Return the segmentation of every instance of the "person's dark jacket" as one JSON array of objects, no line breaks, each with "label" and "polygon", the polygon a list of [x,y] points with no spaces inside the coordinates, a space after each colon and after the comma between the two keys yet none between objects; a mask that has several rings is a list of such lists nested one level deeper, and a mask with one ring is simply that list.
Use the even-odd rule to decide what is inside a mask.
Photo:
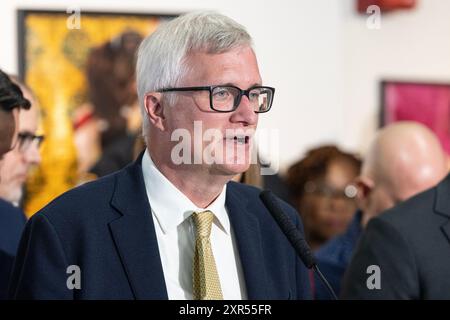
[{"label": "person's dark jacket", "polygon": [[[81,186],[64,194],[52,202],[30,219],[23,234],[13,272],[9,296],[14,299],[164,299],[168,298],[153,220],[142,173],[141,156],[135,162],[118,172]],[[259,189],[230,181],[227,187],[226,206],[234,233],[243,271],[248,299],[310,299],[310,288],[307,270],[272,217],[259,198]],[[303,232],[302,224],[296,211],[284,202],[280,203],[299,230]],[[71,276],[76,274],[77,266],[81,272],[81,288],[71,290],[73,284]]]},{"label": "person's dark jacket", "polygon": [[348,299],[450,299],[450,174],[442,182],[435,187],[419,194],[380,215],[370,220],[360,242],[346,274],[342,291],[342,297]]},{"label": "person's dark jacket", "polygon": [[20,238],[26,222],[25,214],[19,209],[15,207],[10,203],[0,199],[0,300],[6,299],[7,295],[9,278],[13,264]]}]

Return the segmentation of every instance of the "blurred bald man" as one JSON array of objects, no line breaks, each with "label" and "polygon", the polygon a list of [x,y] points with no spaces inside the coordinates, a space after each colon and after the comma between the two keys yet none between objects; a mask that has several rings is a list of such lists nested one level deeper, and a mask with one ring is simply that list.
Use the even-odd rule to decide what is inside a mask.
[{"label": "blurred bald man", "polygon": [[[355,299],[450,299],[450,177],[446,163],[446,158],[441,149],[439,142],[430,130],[418,124],[410,123],[402,123],[397,125],[393,125],[381,131],[374,146],[370,151],[365,174],[359,181],[362,190],[361,205],[364,212],[361,221],[363,225],[367,224],[345,276],[342,293],[342,298]],[[395,205],[396,206],[379,215],[380,212]],[[428,189],[418,194],[417,191]]]},{"label": "blurred bald man", "polygon": [[362,225],[366,226],[369,220],[384,211],[424,190],[431,188],[443,179],[448,174],[447,158],[437,138],[431,130],[419,123],[406,121],[390,125],[381,130],[375,139],[368,153],[362,169],[362,173],[357,182],[359,206],[364,213],[362,217]]},{"label": "blurred bald man", "polygon": [[[347,268],[357,243],[364,228],[372,218],[379,216],[382,212],[419,193],[434,186],[447,175],[447,159],[436,136],[429,129],[422,125],[414,122],[399,122],[390,125],[379,131],[371,145],[364,161],[361,173],[356,182],[358,189],[357,197],[359,210],[355,215],[351,224],[345,233],[332,240],[316,253],[319,265],[336,291],[339,292],[343,276]],[[315,295],[316,299],[328,299],[329,296],[325,288],[316,281],[317,285]],[[364,269],[362,274],[357,275],[364,277],[368,276]],[[386,247],[391,245],[385,242]],[[365,280],[362,285],[366,285]]]}]

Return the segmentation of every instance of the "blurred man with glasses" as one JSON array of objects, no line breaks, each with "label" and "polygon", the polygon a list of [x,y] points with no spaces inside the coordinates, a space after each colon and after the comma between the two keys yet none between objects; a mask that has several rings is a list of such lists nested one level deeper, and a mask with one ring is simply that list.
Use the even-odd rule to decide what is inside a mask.
[{"label": "blurred man with glasses", "polygon": [[37,135],[39,118],[39,107],[35,98],[30,89],[13,77],[13,81],[20,87],[24,95],[31,103],[31,109],[20,111],[19,118],[19,126],[17,142],[12,150],[4,155],[2,166],[0,169],[0,198],[9,202],[18,207],[22,199],[24,183],[31,168],[39,164],[41,160],[39,147],[44,137],[41,135]]},{"label": "blurred man with glasses", "polygon": [[[28,111],[24,110],[18,111],[21,109],[30,109],[30,102],[24,97],[20,88],[12,82],[9,76],[0,70],[0,169],[4,164],[4,154],[11,150],[16,148],[18,144],[19,115]],[[19,209],[14,207],[8,202],[0,199],[0,300],[7,298],[7,290],[9,277],[22,230],[25,224],[25,218],[23,212]],[[0,184],[3,180],[3,176],[0,172]]]},{"label": "blurred man with glasses", "polygon": [[[147,147],[134,163],[115,173],[86,184],[64,194],[32,217],[25,230],[11,282],[10,297],[20,299],[304,299],[310,296],[307,270],[272,217],[259,198],[260,189],[230,181],[234,176],[247,170],[250,165],[250,151],[258,119],[270,110],[275,90],[263,84],[250,36],[243,26],[225,16],[207,11],[183,15],[159,26],[157,30],[143,41],[139,49],[136,74],[139,100],[143,117],[143,134]],[[281,206],[301,232],[303,228],[300,218],[293,208],[281,201]],[[186,140],[183,149],[178,149],[181,137]],[[183,159],[179,164],[174,158]]]}]

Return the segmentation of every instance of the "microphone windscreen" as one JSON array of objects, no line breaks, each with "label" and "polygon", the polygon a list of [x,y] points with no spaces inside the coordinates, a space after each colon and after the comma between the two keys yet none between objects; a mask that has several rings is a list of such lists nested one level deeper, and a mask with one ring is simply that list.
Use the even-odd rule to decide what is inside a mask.
[{"label": "microphone windscreen", "polygon": [[308,244],[299,231],[289,218],[283,211],[280,206],[277,200],[273,195],[271,191],[265,190],[260,193],[260,198],[273,217],[276,222],[291,244],[295,249],[303,262],[308,269],[311,269],[316,263],[315,258]]}]

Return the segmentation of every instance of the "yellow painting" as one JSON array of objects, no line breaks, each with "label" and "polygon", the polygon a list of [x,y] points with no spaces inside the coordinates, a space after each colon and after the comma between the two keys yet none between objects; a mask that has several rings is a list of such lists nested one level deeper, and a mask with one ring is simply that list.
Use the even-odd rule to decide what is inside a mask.
[{"label": "yellow painting", "polygon": [[42,130],[46,137],[41,149],[42,163],[33,173],[28,182],[24,208],[27,215],[31,216],[54,198],[77,185],[77,159],[73,136],[74,132],[71,115],[75,108],[87,100],[87,85],[85,68],[89,51],[129,30],[139,33],[143,37],[152,33],[160,22],[171,17],[156,15],[104,13],[91,13],[81,12],[79,22],[79,28],[68,28],[68,20],[72,15],[65,12],[31,11],[20,11],[19,15],[22,32],[19,47],[24,51],[19,53],[21,57],[20,62],[21,76],[29,87],[33,90],[42,110]]}]

